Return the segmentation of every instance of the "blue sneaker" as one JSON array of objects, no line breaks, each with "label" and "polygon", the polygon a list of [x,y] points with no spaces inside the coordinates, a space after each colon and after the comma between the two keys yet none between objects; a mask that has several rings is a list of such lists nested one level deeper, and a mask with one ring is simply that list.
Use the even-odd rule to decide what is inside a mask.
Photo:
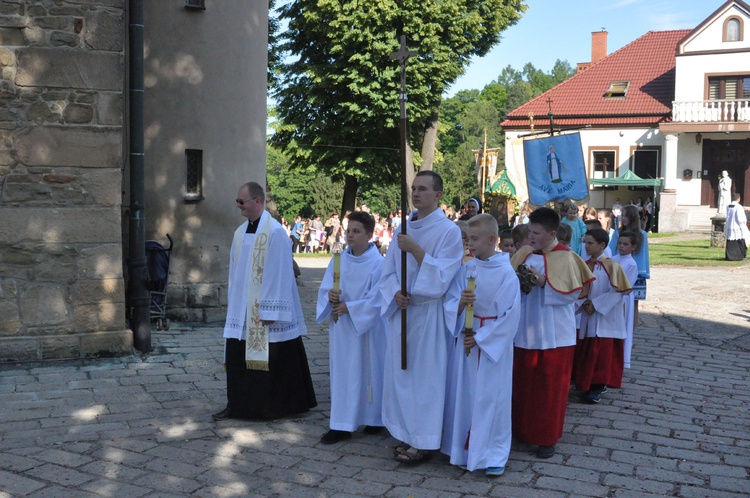
[{"label": "blue sneaker", "polygon": [[489,476],[500,476],[504,473],[505,469],[505,467],[489,467],[485,469],[485,474]]}]

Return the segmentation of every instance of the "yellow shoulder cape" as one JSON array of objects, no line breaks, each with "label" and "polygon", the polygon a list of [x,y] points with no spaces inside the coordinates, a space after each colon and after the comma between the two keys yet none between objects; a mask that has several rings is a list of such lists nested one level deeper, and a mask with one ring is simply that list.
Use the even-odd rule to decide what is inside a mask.
[{"label": "yellow shoulder cape", "polygon": [[[565,294],[583,290],[586,285],[595,279],[586,263],[576,254],[562,244],[558,244],[550,250],[542,253],[545,263],[545,273],[548,283],[555,291]],[[534,251],[531,246],[524,246],[515,253],[511,261],[514,270],[528,258]]]}]

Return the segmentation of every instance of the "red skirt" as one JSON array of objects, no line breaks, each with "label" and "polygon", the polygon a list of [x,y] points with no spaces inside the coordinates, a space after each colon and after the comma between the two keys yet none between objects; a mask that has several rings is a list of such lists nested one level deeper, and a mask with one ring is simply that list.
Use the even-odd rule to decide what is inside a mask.
[{"label": "red skirt", "polygon": [[530,350],[514,347],[513,395],[512,404],[512,412],[513,434],[524,443],[545,446],[555,445],[562,435],[573,363],[574,346],[543,350]]},{"label": "red skirt", "polygon": [[604,385],[614,388],[621,388],[624,364],[624,339],[602,338],[597,337],[579,340],[576,347],[573,379],[578,390],[588,391],[592,385]]}]

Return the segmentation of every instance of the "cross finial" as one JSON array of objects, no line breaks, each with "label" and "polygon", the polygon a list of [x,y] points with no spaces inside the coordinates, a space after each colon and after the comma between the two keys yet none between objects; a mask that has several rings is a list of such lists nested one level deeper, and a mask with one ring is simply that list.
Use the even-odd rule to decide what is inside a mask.
[{"label": "cross finial", "polygon": [[399,60],[402,65],[405,65],[406,61],[411,57],[416,57],[419,53],[415,51],[409,51],[406,42],[406,36],[401,34],[400,41],[400,49],[397,51],[390,54],[389,58],[392,59]]},{"label": "cross finial", "polygon": [[549,107],[549,111],[551,114],[552,110],[552,106],[553,100],[552,101],[551,97],[548,97],[546,101]]}]

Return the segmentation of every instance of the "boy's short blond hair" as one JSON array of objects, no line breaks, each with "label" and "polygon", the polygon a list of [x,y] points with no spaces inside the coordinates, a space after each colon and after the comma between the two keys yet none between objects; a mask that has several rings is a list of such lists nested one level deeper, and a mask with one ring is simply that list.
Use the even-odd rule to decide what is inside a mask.
[{"label": "boy's short blond hair", "polygon": [[482,213],[474,216],[468,220],[468,226],[474,228],[480,228],[489,235],[496,237],[498,237],[498,233],[499,229],[497,221],[494,217],[487,213]]}]

